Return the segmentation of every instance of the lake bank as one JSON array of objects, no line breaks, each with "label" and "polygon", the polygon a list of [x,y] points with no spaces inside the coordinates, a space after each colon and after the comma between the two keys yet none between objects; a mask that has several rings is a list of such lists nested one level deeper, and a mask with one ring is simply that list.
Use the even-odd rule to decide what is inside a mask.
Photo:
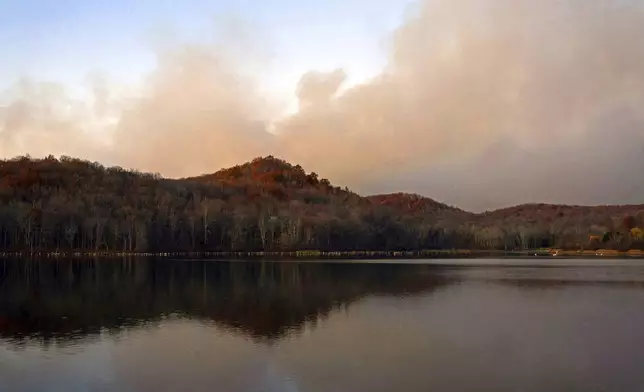
[{"label": "lake bank", "polygon": [[99,252],[86,251],[68,252],[0,252],[0,257],[11,258],[39,257],[52,258],[70,257],[75,258],[97,257],[104,258],[141,257],[180,258],[235,259],[412,259],[435,258],[490,258],[509,257],[513,258],[530,257],[551,257],[586,258],[590,257],[631,258],[644,258],[644,251],[638,250],[619,251],[610,249],[588,250],[538,249],[517,251],[487,250],[446,249],[442,250],[398,251],[305,251],[263,252],[259,251],[249,252],[109,252],[105,251]]}]

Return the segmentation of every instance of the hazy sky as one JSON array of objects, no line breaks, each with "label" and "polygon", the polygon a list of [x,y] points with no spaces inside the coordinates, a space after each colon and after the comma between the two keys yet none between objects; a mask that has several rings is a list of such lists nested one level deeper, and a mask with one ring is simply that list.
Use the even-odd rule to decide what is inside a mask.
[{"label": "hazy sky", "polygon": [[70,1],[0,0],[0,156],[66,154],[176,177],[206,173],[262,155],[275,154],[334,181],[365,194],[399,190],[415,192],[468,209],[480,210],[527,202],[582,204],[643,203],[644,185],[639,179],[644,159],[644,2],[633,0],[338,0],[306,2],[292,0],[188,1]]},{"label": "hazy sky", "polygon": [[400,24],[410,0],[330,0],[311,2],[292,0],[113,0],[108,2],[92,0],[0,0],[0,44],[4,52],[0,67],[0,86],[6,86],[25,76],[40,80],[61,82],[69,87],[83,85],[88,74],[99,72],[109,75],[113,82],[136,84],[155,67],[154,51],[168,39],[192,43],[209,42],[219,34],[246,34],[259,51],[263,62],[257,73],[262,87],[280,99],[293,101],[296,84],[302,74],[310,70],[331,70],[341,67],[356,81],[378,73],[386,61],[386,38]]}]

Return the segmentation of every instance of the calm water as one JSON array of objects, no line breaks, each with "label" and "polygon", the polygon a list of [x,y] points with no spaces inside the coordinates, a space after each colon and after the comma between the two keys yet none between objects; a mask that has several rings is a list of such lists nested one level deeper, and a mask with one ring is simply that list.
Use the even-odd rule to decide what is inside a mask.
[{"label": "calm water", "polygon": [[113,261],[0,261],[0,391],[229,391],[306,392],[509,391],[644,391],[644,261],[534,259],[520,260],[433,261],[429,264],[216,262],[159,260]]}]

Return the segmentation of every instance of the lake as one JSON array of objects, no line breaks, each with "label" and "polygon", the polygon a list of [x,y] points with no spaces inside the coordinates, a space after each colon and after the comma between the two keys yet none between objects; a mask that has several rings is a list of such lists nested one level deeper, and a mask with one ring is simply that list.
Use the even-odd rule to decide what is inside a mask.
[{"label": "lake", "polygon": [[404,262],[262,262],[149,259],[131,260],[0,260],[0,391],[74,392],[79,391],[236,391],[297,392],[530,391],[644,391],[644,260],[629,260],[532,258],[516,260],[439,260]]}]

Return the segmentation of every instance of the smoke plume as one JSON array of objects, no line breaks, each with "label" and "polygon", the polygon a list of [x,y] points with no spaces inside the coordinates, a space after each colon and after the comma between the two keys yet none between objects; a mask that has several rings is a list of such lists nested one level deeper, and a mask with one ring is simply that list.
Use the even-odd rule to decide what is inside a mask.
[{"label": "smoke plume", "polygon": [[[25,82],[11,92],[0,110],[0,155],[61,153],[102,158],[120,165],[177,177],[205,173],[261,155],[275,154],[364,193],[401,190],[418,192],[465,208],[480,209],[533,201],[591,204],[637,202],[644,198],[644,187],[637,185],[636,174],[644,164],[644,5],[640,1],[562,0],[424,0],[417,6],[391,38],[388,64],[381,74],[362,84],[344,89],[345,71],[311,72],[303,75],[296,89],[299,111],[274,122],[270,99],[260,95],[257,81],[237,71],[236,61],[217,49],[193,45],[180,46],[159,55],[158,66],[138,96],[113,102],[108,85],[94,84],[94,104],[73,102],[56,86]],[[100,139],[86,125],[107,112],[114,120],[99,133],[108,141]]]}]

